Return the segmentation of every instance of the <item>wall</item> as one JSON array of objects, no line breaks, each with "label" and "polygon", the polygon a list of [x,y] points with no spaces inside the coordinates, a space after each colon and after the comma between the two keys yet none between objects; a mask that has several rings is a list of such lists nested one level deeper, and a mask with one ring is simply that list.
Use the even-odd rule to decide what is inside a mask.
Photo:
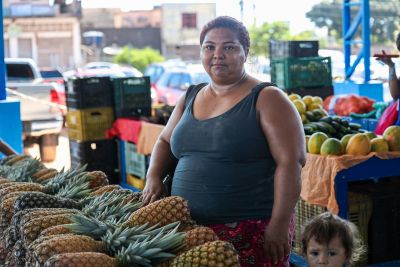
[{"label": "wall", "polygon": [[33,58],[37,63],[39,67],[51,67],[70,68],[79,65],[81,62],[80,41],[81,43],[79,20],[74,17],[52,17],[48,18],[30,18],[4,19],[4,24],[5,32],[4,36],[5,46],[5,57],[24,57]]},{"label": "wall", "polygon": [[[198,59],[199,51],[199,37],[202,27],[209,21],[216,17],[216,7],[215,3],[208,3],[206,4],[165,4],[161,5],[162,13],[162,26],[161,35],[163,46],[163,55],[169,58],[179,57],[187,59]],[[197,21],[195,28],[182,28],[182,13],[195,13]],[[179,49],[175,48],[179,47]]]}]

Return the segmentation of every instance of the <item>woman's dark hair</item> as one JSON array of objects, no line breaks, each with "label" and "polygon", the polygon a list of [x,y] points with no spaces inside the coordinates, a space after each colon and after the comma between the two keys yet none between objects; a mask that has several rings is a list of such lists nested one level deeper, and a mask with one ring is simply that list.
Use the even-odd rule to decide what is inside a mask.
[{"label": "woman's dark hair", "polygon": [[340,240],[345,250],[346,256],[349,260],[350,263],[358,261],[365,251],[357,228],[354,224],[339,217],[329,212],[325,212],[311,219],[305,227],[302,236],[302,249],[305,256],[307,253],[307,247],[309,242],[313,237],[316,242],[323,244],[330,244],[328,243],[337,236]]},{"label": "woman's dark hair", "polygon": [[220,16],[209,22],[204,26],[200,34],[200,45],[202,45],[205,37],[207,33],[211,30],[215,28],[225,28],[230,30],[235,33],[236,33],[238,39],[245,51],[246,56],[247,55],[249,51],[250,45],[250,39],[249,34],[245,26],[239,21],[234,18],[227,16]]},{"label": "woman's dark hair", "polygon": [[397,49],[400,51],[400,31],[397,35],[396,42]]}]

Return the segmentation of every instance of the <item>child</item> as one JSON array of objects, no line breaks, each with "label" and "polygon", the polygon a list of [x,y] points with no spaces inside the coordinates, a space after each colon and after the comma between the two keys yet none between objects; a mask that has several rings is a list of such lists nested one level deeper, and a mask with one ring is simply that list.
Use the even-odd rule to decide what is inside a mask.
[{"label": "child", "polygon": [[302,236],[303,253],[305,256],[309,267],[323,266],[326,267],[338,267],[349,266],[351,262],[356,262],[364,252],[364,248],[360,239],[358,231],[354,224],[328,212],[326,212],[314,217],[305,227]]}]

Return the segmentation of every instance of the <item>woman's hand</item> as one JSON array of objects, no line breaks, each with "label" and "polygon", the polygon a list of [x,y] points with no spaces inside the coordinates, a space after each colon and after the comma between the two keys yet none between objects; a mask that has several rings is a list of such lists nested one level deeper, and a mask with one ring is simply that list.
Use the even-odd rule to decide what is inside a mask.
[{"label": "woman's hand", "polygon": [[385,51],[383,49],[382,51],[383,57],[380,57],[376,59],[381,62],[382,62],[390,67],[392,67],[394,64],[392,60],[389,56],[387,56]]},{"label": "woman's hand", "polygon": [[271,262],[275,264],[284,259],[290,252],[289,239],[290,241],[289,232],[289,228],[287,225],[270,222],[267,226],[264,236],[264,249],[267,256],[271,261]]},{"label": "woman's hand", "polygon": [[144,206],[157,200],[165,196],[164,186],[162,180],[160,179],[147,177],[145,187],[142,192],[141,200]]}]

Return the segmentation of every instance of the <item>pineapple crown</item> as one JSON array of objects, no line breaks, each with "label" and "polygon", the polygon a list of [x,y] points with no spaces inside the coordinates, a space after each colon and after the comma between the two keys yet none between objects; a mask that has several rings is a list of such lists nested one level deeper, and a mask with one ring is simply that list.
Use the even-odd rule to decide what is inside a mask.
[{"label": "pineapple crown", "polygon": [[82,166],[78,166],[74,168],[72,168],[66,171],[62,170],[54,177],[52,179],[48,180],[46,184],[47,192],[54,194],[58,192],[62,186],[63,186],[70,180],[80,179],[85,173],[84,172],[87,166],[88,165],[84,165]]},{"label": "pineapple crown", "polygon": [[175,222],[170,224],[163,227],[158,227],[158,225],[148,226],[148,224],[140,225],[128,228],[115,228],[114,231],[107,231],[106,235],[102,239],[106,246],[107,250],[114,254],[118,251],[117,250],[123,247],[128,247],[132,243],[139,241],[143,241],[147,239],[172,230],[179,226],[179,222]]},{"label": "pineapple crown", "polygon": [[148,236],[143,240],[137,240],[133,243],[130,243],[128,247],[122,247],[119,251],[115,257],[122,266],[135,266],[137,265],[149,267],[154,266],[159,262],[175,257],[175,255],[169,251],[175,251],[179,249],[183,246],[183,242],[185,237],[185,234],[181,232],[177,232],[179,225],[178,225],[170,231],[161,230],[157,235],[153,236]]},{"label": "pineapple crown", "polygon": [[25,182],[32,182],[32,178],[31,178],[34,173],[40,169],[43,168],[43,165],[39,160],[30,158],[26,158],[26,160],[22,160],[17,163],[13,165],[8,165],[8,164],[0,166],[0,175],[5,177],[12,181]]},{"label": "pineapple crown", "polygon": [[72,223],[70,224],[66,224],[65,227],[70,229],[72,231],[77,234],[81,234],[85,235],[90,236],[97,240],[101,240],[101,237],[105,235],[108,230],[109,230],[113,231],[116,227],[116,226],[110,223],[103,222],[99,220],[92,217],[86,216],[82,214],[75,214],[71,216],[71,218]]}]

